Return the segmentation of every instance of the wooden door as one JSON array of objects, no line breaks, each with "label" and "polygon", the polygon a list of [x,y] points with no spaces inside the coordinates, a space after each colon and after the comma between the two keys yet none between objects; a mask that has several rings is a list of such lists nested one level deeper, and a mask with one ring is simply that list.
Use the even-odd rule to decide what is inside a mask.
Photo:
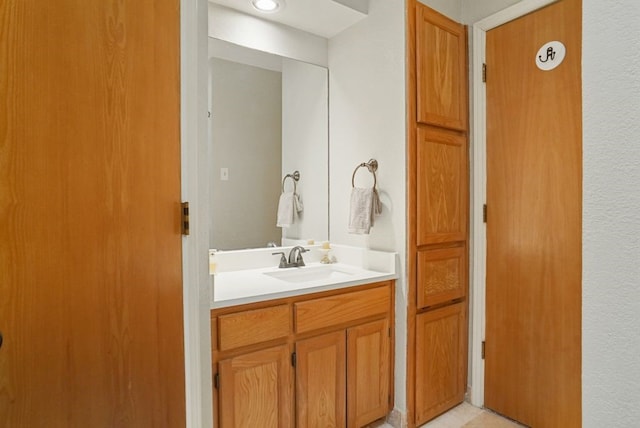
[{"label": "wooden door", "polygon": [[296,342],[296,415],[298,428],[334,428],[346,426],[346,335],[344,330]]},{"label": "wooden door", "polygon": [[416,343],[416,424],[420,425],[461,402],[464,398],[466,379],[466,311],[465,302],[460,302],[417,315]]},{"label": "wooden door", "polygon": [[293,425],[292,400],[293,389],[289,347],[288,344],[253,352],[224,360],[219,363],[219,411],[220,428],[252,428],[256,427],[271,428],[289,427]]},{"label": "wooden door", "polygon": [[[536,427],[569,427],[581,425],[581,48],[581,0],[563,0],[555,4],[487,32],[487,199],[488,211],[487,234],[486,349],[485,406],[528,425]],[[566,45],[566,58],[558,67],[550,71],[538,70],[535,61],[538,50],[548,42],[556,40]]]},{"label": "wooden door", "polygon": [[352,428],[361,427],[385,416],[390,410],[391,399],[390,394],[390,330],[388,319],[383,319],[347,329],[347,427]]},{"label": "wooden door", "polygon": [[0,198],[0,330],[5,338],[0,351],[0,427],[179,427],[185,425],[181,241],[179,222],[180,186],[179,1],[58,1],[4,0],[0,4]]}]

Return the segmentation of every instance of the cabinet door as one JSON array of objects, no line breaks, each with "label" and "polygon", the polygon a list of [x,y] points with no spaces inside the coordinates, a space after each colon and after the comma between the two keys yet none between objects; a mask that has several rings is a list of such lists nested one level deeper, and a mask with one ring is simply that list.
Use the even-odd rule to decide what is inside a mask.
[{"label": "cabinet door", "polygon": [[348,427],[361,427],[386,415],[390,409],[390,334],[388,318],[347,329],[347,413]]},{"label": "cabinet door", "polygon": [[466,138],[461,134],[450,131],[432,128],[418,129],[417,152],[417,246],[427,245],[448,242],[460,242],[466,240],[468,216],[468,170]]},{"label": "cabinet door", "polygon": [[431,9],[417,2],[416,17],[416,55],[417,77],[417,121],[423,123],[456,130],[467,130],[467,98],[466,33],[464,26],[455,22]]},{"label": "cabinet door", "polygon": [[466,379],[466,320],[464,302],[462,302],[417,315],[416,346],[416,421],[419,425],[463,401]]},{"label": "cabinet door", "polygon": [[296,349],[297,360],[296,367],[296,392],[297,428],[303,428],[335,428],[346,427],[346,339],[344,330],[296,342]]},{"label": "cabinet door", "polygon": [[225,428],[232,428],[241,427],[252,428],[256,427],[273,428],[289,427],[293,425],[292,402],[292,368],[290,362],[290,354],[288,345],[284,345],[246,354],[224,360],[219,362],[220,390],[220,427]]}]

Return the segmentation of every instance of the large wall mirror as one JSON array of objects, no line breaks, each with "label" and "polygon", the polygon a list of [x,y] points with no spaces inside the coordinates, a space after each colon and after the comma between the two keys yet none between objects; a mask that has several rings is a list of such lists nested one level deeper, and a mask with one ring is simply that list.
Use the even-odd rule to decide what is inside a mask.
[{"label": "large wall mirror", "polygon": [[[323,67],[251,49],[209,37],[209,108],[211,115],[209,130],[211,177],[211,221],[210,248],[229,250],[264,247],[271,243],[285,245],[294,241],[329,240],[328,137],[328,70]],[[297,170],[300,176],[295,185],[295,189],[302,203],[302,209],[290,227],[282,228],[276,226],[279,199],[282,192],[290,192],[294,189],[294,179],[282,179]]]}]

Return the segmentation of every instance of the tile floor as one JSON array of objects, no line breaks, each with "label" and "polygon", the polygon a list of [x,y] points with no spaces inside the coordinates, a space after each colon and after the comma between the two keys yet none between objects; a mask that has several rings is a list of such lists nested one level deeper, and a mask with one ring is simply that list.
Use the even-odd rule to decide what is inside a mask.
[{"label": "tile floor", "polygon": [[[465,402],[443,414],[437,418],[419,428],[515,428],[522,428],[523,426],[515,422],[497,415],[487,410],[475,407]],[[393,428],[389,423],[383,423],[378,425],[371,425],[370,428]]]}]

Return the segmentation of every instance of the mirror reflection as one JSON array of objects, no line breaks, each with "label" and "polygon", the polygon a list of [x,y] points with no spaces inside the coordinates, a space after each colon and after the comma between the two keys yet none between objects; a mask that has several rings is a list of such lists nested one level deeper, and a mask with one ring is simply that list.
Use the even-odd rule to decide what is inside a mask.
[{"label": "mirror reflection", "polygon": [[[328,69],[319,66],[235,45],[218,39],[209,38],[209,110],[212,116],[209,122],[212,208],[210,247],[225,250],[264,247],[270,244],[285,245],[295,241],[328,241]],[[294,190],[294,180],[285,177],[299,171],[299,178],[295,183],[296,202],[290,207],[296,211],[288,222],[281,221],[290,208],[286,202]],[[278,227],[278,213],[282,224]]]}]

